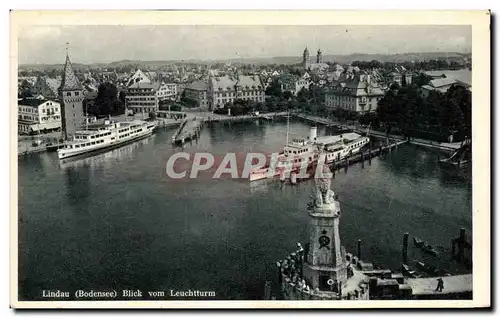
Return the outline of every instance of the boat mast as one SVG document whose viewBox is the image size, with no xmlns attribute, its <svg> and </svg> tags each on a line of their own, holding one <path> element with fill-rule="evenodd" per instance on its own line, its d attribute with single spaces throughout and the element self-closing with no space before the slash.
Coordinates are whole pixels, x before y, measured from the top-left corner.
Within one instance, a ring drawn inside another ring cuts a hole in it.
<svg viewBox="0 0 500 318">
<path fill-rule="evenodd" d="M 88 128 L 88 102 L 86 102 L 85 105 L 85 115 L 86 129 L 85 129 L 87 132 Z"/>
<path fill-rule="evenodd" d="M 289 141 L 289 116 L 290 118 L 288 111 L 287 114 L 287 124 L 286 139 L 286 145 L 288 145 Z"/>
</svg>

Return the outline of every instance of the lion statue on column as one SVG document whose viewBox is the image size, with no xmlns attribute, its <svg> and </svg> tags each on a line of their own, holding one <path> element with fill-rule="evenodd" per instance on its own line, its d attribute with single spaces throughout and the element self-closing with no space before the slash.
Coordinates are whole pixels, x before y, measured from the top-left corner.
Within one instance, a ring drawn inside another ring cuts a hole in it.
<svg viewBox="0 0 500 318">
<path fill-rule="evenodd" d="M 316 171 L 315 181 L 316 185 L 316 205 L 319 206 L 325 204 L 332 204 L 335 197 L 335 193 L 331 189 L 331 181 L 333 177 L 333 173 L 332 172 L 327 164 L 323 164 L 323 167 L 318 167 L 320 171 Z"/>
</svg>

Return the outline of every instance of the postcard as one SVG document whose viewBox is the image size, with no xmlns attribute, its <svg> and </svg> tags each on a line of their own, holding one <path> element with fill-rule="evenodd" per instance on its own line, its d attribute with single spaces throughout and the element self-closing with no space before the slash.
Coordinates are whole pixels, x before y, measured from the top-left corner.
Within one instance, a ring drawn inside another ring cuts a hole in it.
<svg viewBox="0 0 500 318">
<path fill-rule="evenodd" d="M 490 263 L 490 11 L 11 11 L 11 203 L 11 308 L 356 308 L 474 308 L 491 306 Z"/>
</svg>

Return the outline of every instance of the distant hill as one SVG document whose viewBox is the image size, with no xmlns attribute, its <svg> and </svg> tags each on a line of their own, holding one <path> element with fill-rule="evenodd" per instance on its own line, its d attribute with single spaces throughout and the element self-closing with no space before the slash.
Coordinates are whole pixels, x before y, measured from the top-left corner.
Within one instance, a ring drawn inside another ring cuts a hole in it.
<svg viewBox="0 0 500 318">
<path fill-rule="evenodd" d="M 283 57 L 259 58 L 245 58 L 208 60 L 176 60 L 154 61 L 126 60 L 116 61 L 109 63 L 93 63 L 89 64 L 73 63 L 74 69 L 89 68 L 117 68 L 132 65 L 143 66 L 148 65 L 152 66 L 157 65 L 163 65 L 177 63 L 198 63 L 202 64 L 219 63 L 225 63 L 229 62 L 233 63 L 256 64 L 296 64 L 302 61 L 301 56 L 287 56 Z M 370 54 L 356 53 L 345 55 L 324 55 L 324 62 L 333 62 L 341 64 L 348 64 L 354 61 L 367 61 L 376 60 L 382 62 L 387 62 L 422 61 L 434 59 L 460 59 L 471 56 L 471 54 L 452 52 L 426 52 L 422 53 L 408 53 L 386 54 Z M 40 70 L 49 69 L 61 70 L 64 64 L 22 64 L 18 67 L 22 70 L 29 69 L 36 69 Z M 311 62 L 315 57 L 311 55 Z"/>
</svg>

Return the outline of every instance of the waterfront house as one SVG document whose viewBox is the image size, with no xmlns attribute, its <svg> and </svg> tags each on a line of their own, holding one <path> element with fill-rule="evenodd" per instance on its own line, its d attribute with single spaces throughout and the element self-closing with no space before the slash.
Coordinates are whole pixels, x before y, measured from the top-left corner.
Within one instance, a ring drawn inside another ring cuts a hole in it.
<svg viewBox="0 0 500 318">
<path fill-rule="evenodd" d="M 126 99 L 126 108 L 136 113 L 147 113 L 154 112 L 158 111 L 159 107 L 155 84 L 154 86 L 151 82 L 141 80 L 136 78 L 137 82 L 132 84 L 127 87 L 125 99 Z"/>
<path fill-rule="evenodd" d="M 41 96 L 34 98 L 26 98 L 18 101 L 18 132 L 21 134 L 31 134 L 41 132 L 47 132 L 56 131 L 61 129 L 61 104 L 53 100 L 48 100 Z"/>
</svg>

